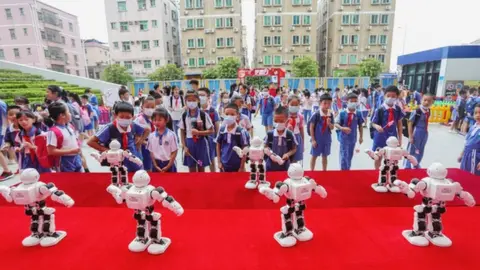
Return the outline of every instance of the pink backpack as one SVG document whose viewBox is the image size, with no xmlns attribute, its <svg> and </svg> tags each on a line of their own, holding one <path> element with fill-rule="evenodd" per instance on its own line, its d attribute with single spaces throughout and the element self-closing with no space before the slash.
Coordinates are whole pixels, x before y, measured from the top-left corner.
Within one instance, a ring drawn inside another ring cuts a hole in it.
<svg viewBox="0 0 480 270">
<path fill-rule="evenodd" d="M 83 123 L 86 127 L 88 125 L 91 123 L 91 119 L 88 112 L 88 109 L 84 107 L 81 107 L 80 112 Z"/>
</svg>

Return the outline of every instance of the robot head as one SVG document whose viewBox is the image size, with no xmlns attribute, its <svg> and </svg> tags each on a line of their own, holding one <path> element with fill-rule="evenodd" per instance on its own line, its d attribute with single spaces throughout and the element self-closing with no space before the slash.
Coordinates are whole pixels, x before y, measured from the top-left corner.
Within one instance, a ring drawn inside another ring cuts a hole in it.
<svg viewBox="0 0 480 270">
<path fill-rule="evenodd" d="M 150 182 L 150 178 L 148 174 L 145 170 L 140 170 L 136 172 L 133 177 L 133 184 L 137 187 L 143 187 L 147 186 Z"/>
<path fill-rule="evenodd" d="M 398 139 L 395 137 L 392 136 L 388 138 L 386 142 L 387 146 L 390 147 L 395 148 L 400 146 L 399 143 Z"/>
<path fill-rule="evenodd" d="M 22 183 L 27 184 L 34 183 L 39 181 L 40 176 L 37 170 L 32 168 L 28 168 L 24 170 L 23 171 L 20 176 L 20 179 Z"/>
<path fill-rule="evenodd" d="M 294 163 L 290 165 L 288 169 L 288 174 L 289 178 L 296 180 L 301 180 L 304 175 L 304 171 L 301 165 L 297 163 Z"/>
<path fill-rule="evenodd" d="M 428 176 L 435 179 L 445 179 L 448 173 L 447 169 L 440 163 L 433 163 L 428 167 L 427 172 Z"/>
<path fill-rule="evenodd" d="M 109 145 L 110 150 L 119 150 L 121 147 L 121 145 L 119 141 L 115 139 L 111 141 Z"/>
<path fill-rule="evenodd" d="M 250 142 L 252 146 L 257 148 L 259 147 L 263 144 L 263 140 L 257 136 L 256 136 L 250 141 L 252 142 Z"/>
</svg>

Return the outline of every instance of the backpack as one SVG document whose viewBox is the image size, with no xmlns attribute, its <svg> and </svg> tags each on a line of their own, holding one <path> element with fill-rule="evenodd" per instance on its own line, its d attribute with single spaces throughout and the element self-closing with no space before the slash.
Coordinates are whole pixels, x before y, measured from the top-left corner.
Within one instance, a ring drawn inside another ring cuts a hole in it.
<svg viewBox="0 0 480 270">
<path fill-rule="evenodd" d="M 319 110 L 314 113 L 313 114 L 310 118 L 307 124 L 307 133 L 309 136 L 313 136 L 310 133 L 310 125 L 313 123 L 314 126 L 313 129 L 315 132 L 316 128 L 317 121 L 313 121 L 315 116 L 318 114 L 320 117 L 320 110 Z M 331 119 L 331 122 L 333 125 L 334 121 L 333 114 L 330 114 Z M 330 113 L 330 111 L 328 112 Z"/>
<path fill-rule="evenodd" d="M 81 118 L 84 125 L 85 126 L 89 125 L 91 122 L 91 120 L 88 112 L 88 108 L 83 108 L 83 107 L 79 110 L 81 110 Z"/>
<path fill-rule="evenodd" d="M 201 110 L 200 111 L 200 118 L 203 124 L 203 128 L 206 129 L 206 113 Z M 183 113 L 182 116 L 183 125 L 184 125 L 186 131 L 186 120 L 188 111 L 187 111 Z"/>
<path fill-rule="evenodd" d="M 381 123 L 383 122 L 383 118 L 384 108 L 385 107 L 381 106 L 374 112 L 378 114 L 378 122 Z M 374 138 L 374 133 L 376 129 L 373 126 L 371 122 L 370 124 L 370 128 L 369 128 L 371 140 L 372 139 Z"/>
<path fill-rule="evenodd" d="M 293 132 L 287 129 L 286 131 L 285 129 L 286 135 L 286 142 L 288 150 L 293 149 L 294 141 L 295 140 Z M 274 138 L 273 131 L 271 131 L 267 133 L 267 147 L 271 149 L 273 152 L 273 140 Z M 294 156 L 290 156 L 290 161 L 293 161 Z"/>
<path fill-rule="evenodd" d="M 417 125 L 422 113 L 421 109 L 419 108 L 418 107 L 415 111 L 410 113 L 415 113 L 414 121 L 413 122 L 412 127 L 412 131 L 413 131 L 416 125 Z M 408 127 L 408 122 L 407 118 L 404 118 L 402 133 L 406 138 L 409 138 Z"/>
<path fill-rule="evenodd" d="M 71 115 L 71 123 L 75 129 L 76 130 L 81 132 L 84 128 L 84 124 L 82 120 L 82 118 L 79 111 L 77 111 L 73 105 L 69 103 L 66 103 L 68 108 Z"/>
<path fill-rule="evenodd" d="M 466 103 L 466 112 L 473 117 L 474 111 L 474 109 L 479 100 L 477 97 L 471 97 Z"/>
<path fill-rule="evenodd" d="M 34 144 L 36 147 L 36 157 L 39 164 L 43 167 L 47 169 L 53 168 L 59 166 L 60 159 L 56 156 L 52 156 L 48 154 L 47 137 L 46 133 L 41 134 L 37 128 L 36 135 L 34 140 Z M 61 131 L 58 127 L 54 126 L 48 129 L 53 132 L 57 139 L 57 149 L 61 149 L 63 144 L 64 137 Z"/>
<path fill-rule="evenodd" d="M 174 95 L 170 96 L 170 107 L 173 108 L 173 96 Z M 183 97 L 181 96 L 179 96 L 180 100 L 181 100 L 182 108 L 185 106 Z"/>
<path fill-rule="evenodd" d="M 237 125 L 235 133 L 232 137 L 235 141 L 236 142 L 236 146 L 241 147 L 242 145 L 241 141 L 242 133 L 242 127 Z M 224 126 L 223 132 L 227 132 L 227 126 Z"/>
</svg>

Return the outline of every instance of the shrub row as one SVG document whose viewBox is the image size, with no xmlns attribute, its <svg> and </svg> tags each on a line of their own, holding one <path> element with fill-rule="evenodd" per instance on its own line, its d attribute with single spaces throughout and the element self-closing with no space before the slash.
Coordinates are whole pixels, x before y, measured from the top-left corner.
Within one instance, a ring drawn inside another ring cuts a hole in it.
<svg viewBox="0 0 480 270">
<path fill-rule="evenodd" d="M 17 83 L 11 84 L 13 83 L 0 83 L 0 90 L 5 89 L 15 89 L 34 88 L 45 88 L 49 86 L 50 85 L 55 85 L 63 87 L 63 88 L 68 90 L 70 88 L 81 88 L 77 85 L 71 85 L 67 83 L 60 83 L 53 81 L 54 82 L 46 83 L 40 83 L 36 82 L 32 83 L 27 82 Z"/>
<path fill-rule="evenodd" d="M 0 73 L 0 78 L 9 78 L 26 79 L 43 79 L 43 77 L 39 75 L 33 75 L 20 73 Z"/>
<path fill-rule="evenodd" d="M 4 90 L 6 91 L 0 90 L 0 99 L 11 99 L 17 96 L 24 96 L 28 98 L 32 98 L 45 96 L 46 90 L 44 89 L 38 89 L 34 90 L 30 89 L 21 89 L 17 90 Z M 80 95 L 80 94 L 84 94 L 84 88 L 79 88 L 81 89 L 69 89 L 68 91 L 76 93 Z"/>
<path fill-rule="evenodd" d="M 0 69 L 0 73 L 22 73 L 21 71 L 8 69 Z"/>
</svg>

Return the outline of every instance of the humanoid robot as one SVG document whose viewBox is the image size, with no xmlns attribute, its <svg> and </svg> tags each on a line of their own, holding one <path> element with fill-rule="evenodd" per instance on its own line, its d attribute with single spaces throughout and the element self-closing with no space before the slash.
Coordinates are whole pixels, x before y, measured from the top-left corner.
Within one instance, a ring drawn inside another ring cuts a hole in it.
<svg viewBox="0 0 480 270">
<path fill-rule="evenodd" d="M 160 220 L 161 214 L 154 212 L 154 205 L 156 201 L 161 202 L 163 206 L 174 212 L 178 216 L 182 215 L 185 211 L 182 207 L 173 197 L 168 195 L 162 187 L 155 187 L 149 184 L 151 179 L 145 170 L 140 170 L 135 173 L 133 177 L 133 185 L 125 185 L 121 187 L 111 184 L 106 190 L 112 194 L 118 204 L 126 201 L 127 207 L 134 210 L 134 217 L 137 221 L 136 237 L 128 246 L 129 250 L 133 252 L 143 252 L 148 248 L 149 254 L 163 254 L 172 241 L 168 238 L 162 237 L 161 231 Z"/>
<path fill-rule="evenodd" d="M 128 176 L 127 167 L 123 166 L 123 162 L 125 158 L 138 165 L 143 165 L 142 161 L 138 158 L 134 156 L 128 151 L 121 149 L 121 144 L 116 140 L 112 140 L 109 145 L 109 149 L 101 154 L 97 153 L 92 153 L 91 156 L 101 163 L 105 160 L 110 164 L 110 169 L 112 173 L 112 177 L 111 180 L 113 185 L 120 186 L 128 184 Z M 120 183 L 118 182 L 120 178 Z"/>
<path fill-rule="evenodd" d="M 295 245 L 297 241 L 308 241 L 313 238 L 313 234 L 309 229 L 305 227 L 304 215 L 304 211 L 306 207 L 305 200 L 308 200 L 311 196 L 313 191 L 323 198 L 327 198 L 327 193 L 324 187 L 318 184 L 312 179 L 308 177 L 304 177 L 304 171 L 301 165 L 297 163 L 294 163 L 289 166 L 288 173 L 289 178 L 282 182 L 277 182 L 274 188 L 264 187 L 260 188 L 260 192 L 275 203 L 278 203 L 279 199 L 283 195 L 287 198 L 286 202 L 287 204 L 281 208 L 282 229 L 283 230 L 274 234 L 274 239 L 283 247 L 290 247 Z"/>
<path fill-rule="evenodd" d="M 10 188 L 6 186 L 0 186 L 0 193 L 8 202 L 12 202 L 18 205 L 23 205 L 25 209 L 25 214 L 31 218 L 31 223 L 30 227 L 31 235 L 27 237 L 22 241 L 22 245 L 26 247 L 35 246 L 39 244 L 44 247 L 54 246 L 60 242 L 67 234 L 63 231 L 56 231 L 55 220 L 55 209 L 46 206 L 46 199 L 50 196 L 53 201 L 63 204 L 67 207 L 72 207 L 74 203 L 73 199 L 62 191 L 57 189 L 53 183 L 46 184 L 39 181 L 40 175 L 34 168 L 27 168 L 21 173 L 20 178 L 21 184 L 15 187 Z"/>
<path fill-rule="evenodd" d="M 422 204 L 415 206 L 413 230 L 406 230 L 401 233 L 412 245 L 419 246 L 428 246 L 430 241 L 434 245 L 441 247 L 448 247 L 452 245 L 452 241 L 442 233 L 443 226 L 442 225 L 441 217 L 446 211 L 446 201 L 452 201 L 457 197 L 465 202 L 467 206 L 472 207 L 476 204 L 472 195 L 468 192 L 464 191 L 460 183 L 454 182 L 446 177 L 448 172 L 446 168 L 441 163 L 433 163 L 428 167 L 427 172 L 428 176 L 421 180 L 413 179 L 409 185 L 405 181 L 397 180 L 393 183 L 400 188 L 401 192 L 407 194 L 408 198 L 413 198 L 417 192 L 423 196 Z"/>
<path fill-rule="evenodd" d="M 271 158 L 275 162 L 281 165 L 285 164 L 284 163 L 283 159 L 268 148 L 264 148 L 264 144 L 263 140 L 258 137 L 254 137 L 250 142 L 250 147 L 246 147 L 242 149 L 237 146 L 233 147 L 233 149 L 239 156 L 241 159 L 244 155 L 248 155 L 250 162 L 251 171 L 250 176 L 250 180 L 245 184 L 245 188 L 250 189 L 256 189 L 258 184 L 259 189 L 264 186 L 269 188 L 270 184 L 267 180 L 266 182 L 265 171 L 264 156 L 265 154 Z"/>
<path fill-rule="evenodd" d="M 372 187 L 376 192 L 383 193 L 390 191 L 390 192 L 399 193 L 400 191 L 399 187 L 393 185 L 394 181 L 397 180 L 397 172 L 399 168 L 398 164 L 402 158 L 407 158 L 412 164 L 416 166 L 418 164 L 416 159 L 414 156 L 410 155 L 408 151 L 402 149 L 397 138 L 392 136 L 388 138 L 386 142 L 387 146 L 374 152 L 368 148 L 365 152 L 373 159 L 378 160 L 379 158 L 383 158 L 383 163 L 380 168 L 379 178 L 377 183 L 372 184 Z"/>
</svg>

